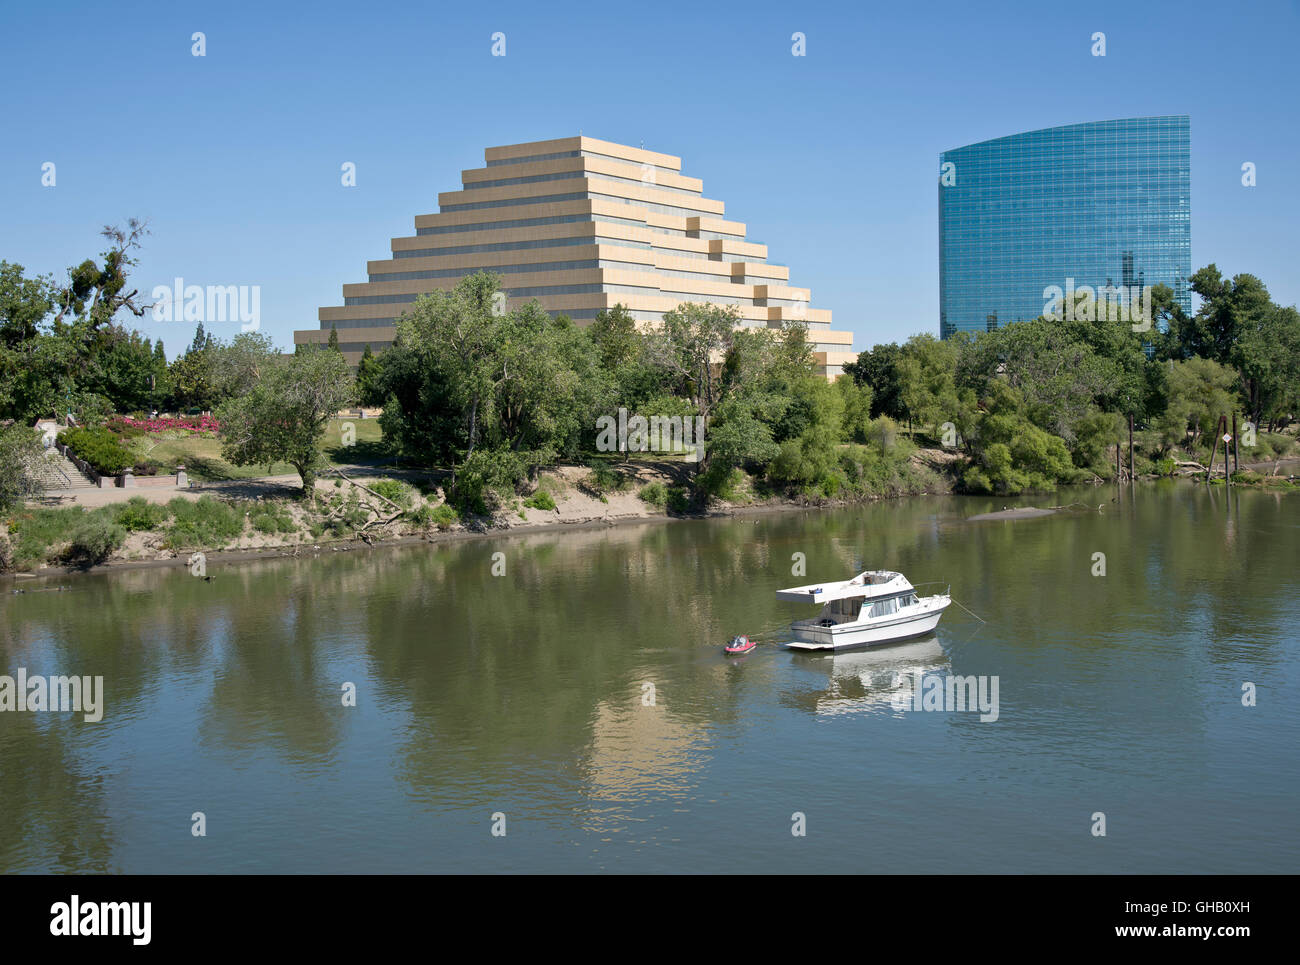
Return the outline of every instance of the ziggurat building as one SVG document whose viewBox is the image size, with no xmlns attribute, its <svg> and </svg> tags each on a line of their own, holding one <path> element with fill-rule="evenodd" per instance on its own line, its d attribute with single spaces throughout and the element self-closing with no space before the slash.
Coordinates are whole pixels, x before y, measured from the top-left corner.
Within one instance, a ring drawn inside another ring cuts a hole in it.
<svg viewBox="0 0 1300 965">
<path fill-rule="evenodd" d="M 745 224 L 725 219 L 723 202 L 704 198 L 702 181 L 682 175 L 677 157 L 582 136 L 486 149 L 484 168 L 461 171 L 462 190 L 439 194 L 439 213 L 415 216 L 415 236 L 393 238 L 389 259 L 368 262 L 368 281 L 343 286 L 343 305 L 319 309 L 320 329 L 295 331 L 295 344 L 325 343 L 334 327 L 344 356 L 355 366 L 367 344 L 377 353 L 393 342 L 395 320 L 422 294 L 454 287 L 462 277 L 480 270 L 500 274 L 510 309 L 534 299 L 552 315 L 564 314 L 583 326 L 602 310 L 622 303 L 641 326 L 653 326 L 684 301 L 737 305 L 743 326 L 779 328 L 790 322 L 805 323 L 820 372 L 833 379 L 852 358 L 852 332 L 831 331 L 831 311 L 811 308 L 809 289 L 790 287 L 787 267 L 767 263 L 767 246 L 747 241 Z"/>
</svg>

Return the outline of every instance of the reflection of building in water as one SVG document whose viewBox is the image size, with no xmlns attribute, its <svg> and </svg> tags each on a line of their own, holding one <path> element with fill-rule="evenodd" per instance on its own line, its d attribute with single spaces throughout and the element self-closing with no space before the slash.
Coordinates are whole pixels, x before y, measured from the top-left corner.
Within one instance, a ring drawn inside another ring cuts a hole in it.
<svg viewBox="0 0 1300 965">
<path fill-rule="evenodd" d="M 587 807 L 582 823 L 585 831 L 608 833 L 627 831 L 633 809 L 647 803 L 684 799 L 696 787 L 698 776 L 710 757 L 705 749 L 710 734 L 690 720 L 672 715 L 662 703 L 644 707 L 640 695 L 634 692 L 628 700 L 604 701 L 597 705 L 592 722 L 592 739 L 583 763 L 587 789 Z"/>
<path fill-rule="evenodd" d="M 902 695 L 911 698 L 910 680 L 915 672 L 930 673 L 949 667 L 949 660 L 935 635 L 915 641 L 898 645 L 821 654 L 798 655 L 794 658 L 803 668 L 827 674 L 826 690 L 799 693 L 787 698 L 787 702 L 820 715 L 834 715 L 858 713 L 877 713 L 900 714 L 905 712 L 894 708 L 895 700 Z"/>
</svg>

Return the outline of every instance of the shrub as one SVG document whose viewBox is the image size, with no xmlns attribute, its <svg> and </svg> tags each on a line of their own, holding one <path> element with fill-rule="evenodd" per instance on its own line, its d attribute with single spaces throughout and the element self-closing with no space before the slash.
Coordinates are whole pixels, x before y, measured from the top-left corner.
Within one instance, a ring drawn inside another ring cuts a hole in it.
<svg viewBox="0 0 1300 965">
<path fill-rule="evenodd" d="M 102 475 L 117 476 L 134 464 L 134 455 L 121 444 L 117 435 L 103 427 L 84 428 L 76 427 L 63 430 L 58 436 L 59 440 Z"/>
<path fill-rule="evenodd" d="M 638 492 L 638 496 L 641 500 L 654 507 L 662 509 L 667 505 L 668 497 L 667 489 L 662 482 L 651 482 L 645 486 Z"/>
<path fill-rule="evenodd" d="M 197 502 L 178 497 L 167 504 L 175 520 L 167 532 L 168 543 L 173 549 L 194 548 L 219 548 L 240 535 L 244 528 L 244 517 L 242 512 L 233 506 L 219 501 L 210 496 L 203 496 Z"/>
<path fill-rule="evenodd" d="M 1278 458 L 1286 454 L 1293 445 L 1293 440 L 1283 434 L 1259 432 L 1256 437 L 1256 446 L 1252 448 L 1241 446 L 1242 457 L 1254 461 L 1265 461 Z"/>
<path fill-rule="evenodd" d="M 413 490 L 405 484 L 397 480 L 384 479 L 369 484 L 368 488 L 383 497 L 395 503 L 404 508 L 410 507 L 413 496 Z"/>
<path fill-rule="evenodd" d="M 248 504 L 246 514 L 253 528 L 262 534 L 290 533 L 295 532 L 298 528 L 286 506 L 278 502 L 264 502 L 254 501 Z"/>
<path fill-rule="evenodd" d="M 455 502 L 462 511 L 483 515 L 500 502 L 499 493 L 511 491 L 528 476 L 523 458 L 518 454 L 505 450 L 490 450 L 479 448 L 455 472 Z"/>
<path fill-rule="evenodd" d="M 80 507 L 64 507 L 60 508 L 32 508 L 21 511 L 9 522 L 9 535 L 13 544 L 16 567 L 24 569 L 31 568 L 47 561 L 54 562 L 56 557 L 50 553 L 52 549 L 68 542 L 72 533 L 86 517 L 86 510 Z"/>
<path fill-rule="evenodd" d="M 667 508 L 669 512 L 681 514 L 688 512 L 691 508 L 690 494 L 687 488 L 678 486 L 667 490 Z"/>
<path fill-rule="evenodd" d="M 703 492 L 707 494 L 724 500 L 731 501 L 737 498 L 737 489 L 744 479 L 744 475 L 739 469 L 722 462 L 713 462 L 698 481 Z"/>
<path fill-rule="evenodd" d="M 0 573 L 6 572 L 14 567 L 15 559 L 12 547 L 7 536 L 0 533 Z"/>
<path fill-rule="evenodd" d="M 1176 466 L 1174 458 L 1162 458 L 1156 464 L 1155 471 L 1158 476 L 1173 476 Z"/>
<path fill-rule="evenodd" d="M 65 555 L 69 562 L 89 565 L 102 562 L 127 538 L 125 530 L 102 516 L 88 514 L 72 533 L 70 545 Z"/>
<path fill-rule="evenodd" d="M 456 509 L 452 506 L 445 503 L 439 505 L 433 509 L 432 518 L 434 523 L 440 530 L 445 531 L 460 521 L 460 516 Z"/>
<path fill-rule="evenodd" d="M 545 511 L 554 511 L 557 505 L 549 492 L 545 490 L 540 489 L 523 501 L 523 505 L 527 507 Z"/>
<path fill-rule="evenodd" d="M 586 481 L 586 488 L 597 495 L 606 493 L 626 490 L 630 486 L 631 482 L 627 475 L 602 464 L 592 467 Z"/>
<path fill-rule="evenodd" d="M 128 532 L 147 531 L 158 527 L 169 518 L 170 512 L 166 506 L 148 503 L 143 497 L 135 496 L 123 504 L 112 507 L 114 522 Z"/>
</svg>

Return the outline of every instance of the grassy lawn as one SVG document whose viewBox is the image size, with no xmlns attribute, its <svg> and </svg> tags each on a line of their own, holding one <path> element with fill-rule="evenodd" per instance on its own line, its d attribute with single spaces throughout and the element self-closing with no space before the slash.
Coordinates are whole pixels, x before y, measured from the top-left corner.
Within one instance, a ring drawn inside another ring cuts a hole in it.
<svg viewBox="0 0 1300 965">
<path fill-rule="evenodd" d="M 269 467 L 263 465 L 236 467 L 221 459 L 219 438 L 178 431 L 140 437 L 131 441 L 131 447 L 138 457 L 157 463 L 166 471 L 183 464 L 191 476 L 198 480 L 217 481 L 253 478 L 268 475 L 294 474 L 294 468 L 286 463 L 275 463 Z M 327 460 L 333 465 L 373 461 L 383 458 L 382 435 L 377 419 L 333 419 L 327 426 L 323 447 Z M 342 444 L 342 427 L 345 422 L 355 427 L 355 443 L 349 447 Z"/>
</svg>

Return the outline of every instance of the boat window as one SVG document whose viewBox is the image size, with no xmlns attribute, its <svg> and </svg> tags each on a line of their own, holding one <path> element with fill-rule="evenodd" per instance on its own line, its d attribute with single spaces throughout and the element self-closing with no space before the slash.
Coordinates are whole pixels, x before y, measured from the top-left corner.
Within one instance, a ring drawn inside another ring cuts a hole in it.
<svg viewBox="0 0 1300 965">
<path fill-rule="evenodd" d="M 897 612 L 899 603 L 898 598 L 887 598 L 889 599 L 877 600 L 871 606 L 870 616 L 874 617 L 879 617 L 893 614 Z"/>
</svg>

